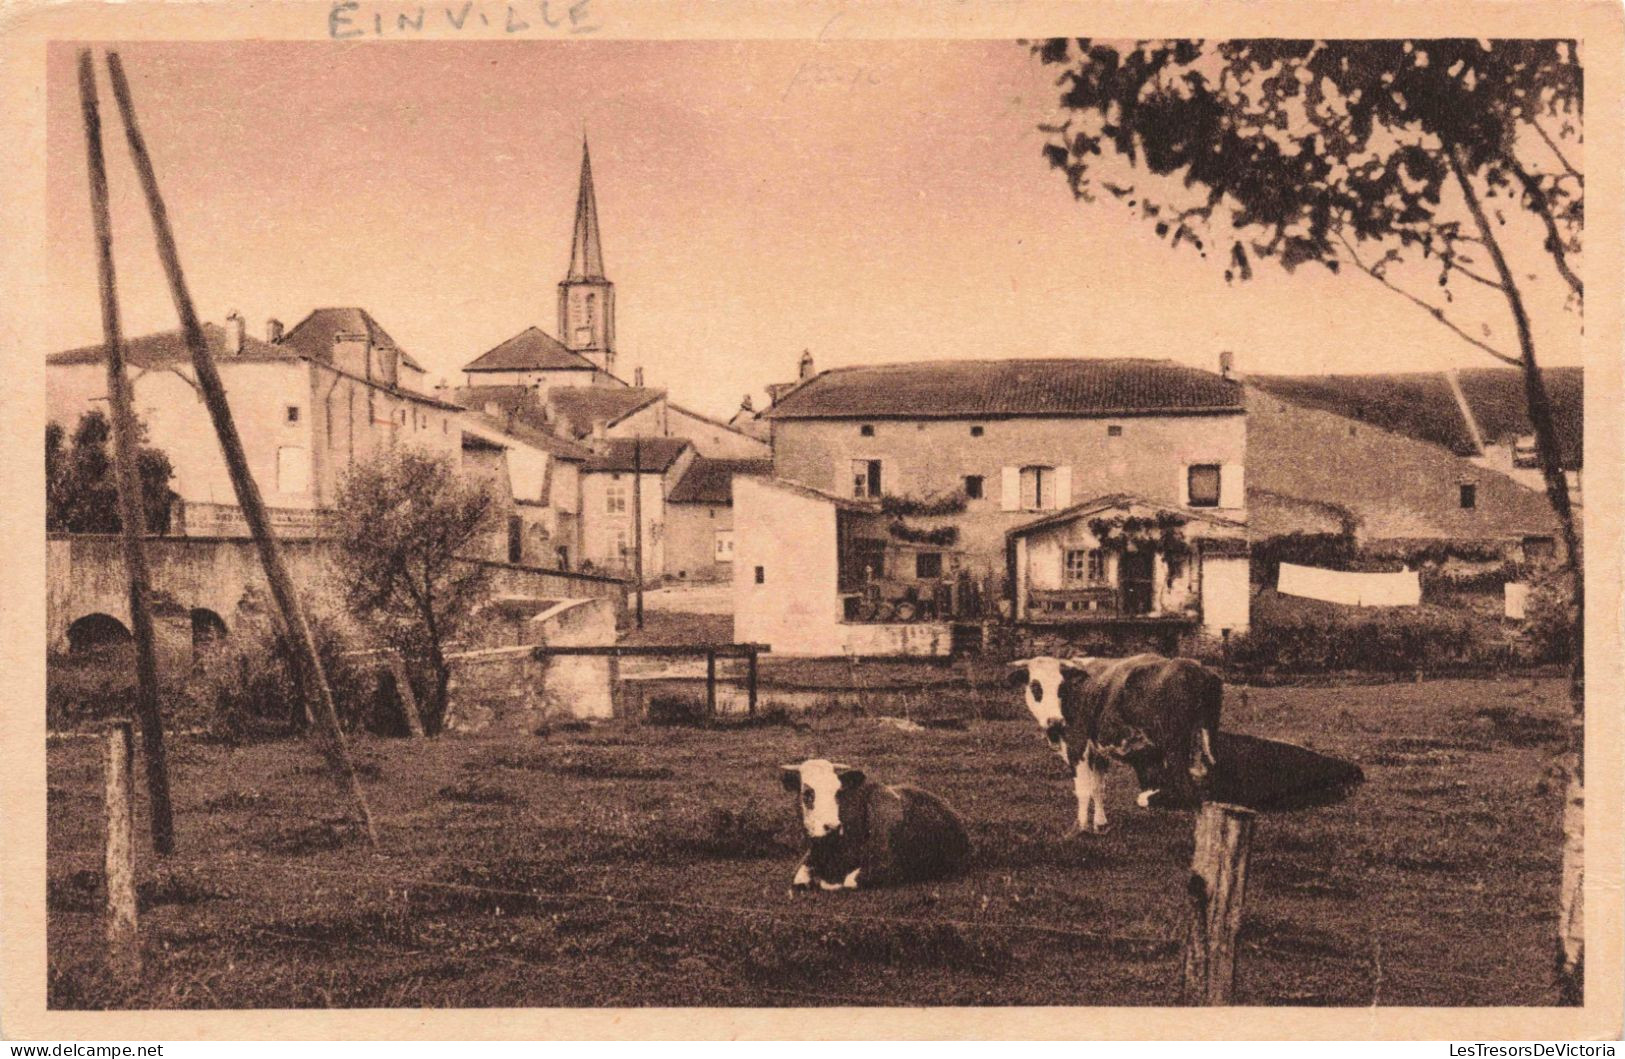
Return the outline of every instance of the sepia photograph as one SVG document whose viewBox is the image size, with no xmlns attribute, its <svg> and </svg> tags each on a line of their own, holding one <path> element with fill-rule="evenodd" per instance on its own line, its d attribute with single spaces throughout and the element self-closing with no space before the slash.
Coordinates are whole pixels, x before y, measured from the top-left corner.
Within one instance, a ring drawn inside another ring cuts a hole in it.
<svg viewBox="0 0 1625 1059">
<path fill-rule="evenodd" d="M 7 638 L 44 684 L 13 703 L 39 734 L 6 752 L 38 761 L 41 889 L 23 896 L 43 932 L 43 966 L 26 974 L 49 1015 L 338 1009 L 1133 1009 L 1123 1033 L 1157 1035 L 1151 1009 L 1588 1009 L 1618 1032 L 1618 939 L 1595 949 L 1599 913 L 1617 928 L 1618 843 L 1588 878 L 1586 764 L 1618 788 L 1617 719 L 1601 760 L 1587 710 L 1618 710 L 1618 453 L 1585 440 L 1618 419 L 1619 354 L 1585 317 L 1585 282 L 1603 283 L 1605 337 L 1618 314 L 1617 230 L 1586 254 L 1587 74 L 1620 60 L 1554 19 L 1549 35 L 1247 34 L 849 36 L 842 7 L 793 37 L 628 39 L 608 4 L 311 4 L 305 39 L 87 34 L 44 41 L 37 94 L 43 269 L 25 286 L 42 322 L 6 355 L 42 392 L 22 450 L 41 627 L 8 618 Z M 1592 694 L 1587 694 L 1587 540 L 1594 560 Z M 1619 98 L 1601 97 L 1614 150 Z"/>
</svg>

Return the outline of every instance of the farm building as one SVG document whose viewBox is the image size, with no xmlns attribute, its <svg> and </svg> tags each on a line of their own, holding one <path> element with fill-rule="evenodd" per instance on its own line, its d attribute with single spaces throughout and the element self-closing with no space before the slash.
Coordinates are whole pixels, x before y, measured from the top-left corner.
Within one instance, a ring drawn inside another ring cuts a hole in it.
<svg viewBox="0 0 1625 1059">
<path fill-rule="evenodd" d="M 667 496 L 665 562 L 667 573 L 680 579 L 695 580 L 724 580 L 732 576 L 734 564 L 733 481 L 739 475 L 769 475 L 772 461 L 759 459 L 722 459 L 695 457 Z"/>
<path fill-rule="evenodd" d="M 1017 527 L 1009 533 L 1014 618 L 1021 623 L 1068 625 L 1080 636 L 1094 627 L 1108 640 L 1128 631 L 1169 651 L 1198 631 L 1214 637 L 1245 630 L 1249 624 L 1248 526 L 1210 513 L 1183 510 L 1126 495 L 1096 498 Z"/>
<path fill-rule="evenodd" d="M 583 562 L 594 570 L 624 576 L 633 572 L 638 539 L 632 527 L 641 507 L 642 570 L 644 578 L 657 578 L 668 572 L 667 549 L 667 498 L 696 455 L 691 444 L 680 438 L 648 437 L 644 438 L 596 438 L 589 443 L 595 454 L 582 464 L 582 536 Z"/>
<path fill-rule="evenodd" d="M 1228 377 L 1162 360 L 1111 359 L 975 360 L 905 363 L 829 370 L 804 378 L 763 413 L 772 428 L 774 475 L 841 497 L 879 502 L 894 518 L 897 540 L 951 539 L 967 570 L 984 577 L 1005 575 L 1005 534 L 1040 514 L 1068 509 L 1080 498 L 1128 494 L 1184 510 L 1211 510 L 1245 522 L 1248 433 L 1242 386 Z"/>
</svg>

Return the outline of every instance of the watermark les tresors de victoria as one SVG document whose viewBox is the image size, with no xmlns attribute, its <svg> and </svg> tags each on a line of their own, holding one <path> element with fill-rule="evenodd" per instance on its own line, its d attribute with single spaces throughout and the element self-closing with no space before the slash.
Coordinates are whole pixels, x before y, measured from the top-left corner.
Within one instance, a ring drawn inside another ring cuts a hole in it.
<svg viewBox="0 0 1625 1059">
<path fill-rule="evenodd" d="M 1587 1059 L 1591 1057 L 1612 1057 L 1616 1055 L 1615 1045 L 1611 1043 L 1546 1043 L 1494 1044 L 1477 1042 L 1468 1044 L 1449 1044 L 1448 1056 L 1469 1059 Z"/>
</svg>

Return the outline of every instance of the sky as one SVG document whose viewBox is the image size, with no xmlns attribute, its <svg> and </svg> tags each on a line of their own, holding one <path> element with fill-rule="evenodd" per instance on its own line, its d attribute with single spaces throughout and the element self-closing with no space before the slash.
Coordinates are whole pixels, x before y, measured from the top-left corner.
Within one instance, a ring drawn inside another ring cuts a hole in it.
<svg viewBox="0 0 1625 1059">
<path fill-rule="evenodd" d="M 803 349 L 819 367 L 930 359 L 1083 356 L 1162 357 L 1212 369 L 1225 349 L 1245 372 L 1296 373 L 1427 370 L 1492 364 L 1413 305 L 1361 274 L 1260 267 L 1250 282 L 1226 285 L 1222 261 L 1171 248 L 1117 201 L 1079 202 L 1042 158 L 1039 124 L 1055 116 L 1055 78 L 1018 41 L 356 42 L 127 43 L 120 48 L 199 314 L 216 322 L 237 309 L 260 336 L 270 316 L 292 326 L 318 306 L 363 306 L 438 380 L 529 325 L 557 334 L 557 286 L 567 270 L 583 129 L 590 140 L 607 275 L 616 285 L 618 371 L 629 379 L 636 366 L 680 403 L 717 416 L 731 414 L 743 395 L 792 377 Z M 97 343 L 101 334 L 73 46 L 55 43 L 48 54 L 47 159 L 52 350 Z M 132 336 L 175 327 L 175 317 L 103 72 L 115 250 L 125 331 Z M 1580 318 L 1563 308 L 1564 284 L 1532 253 L 1523 266 L 1543 362 L 1579 363 Z M 1463 291 L 1451 311 L 1473 333 L 1513 350 L 1508 311 L 1493 292 Z M 1427 294 L 1429 274 L 1403 277 Z"/>
</svg>

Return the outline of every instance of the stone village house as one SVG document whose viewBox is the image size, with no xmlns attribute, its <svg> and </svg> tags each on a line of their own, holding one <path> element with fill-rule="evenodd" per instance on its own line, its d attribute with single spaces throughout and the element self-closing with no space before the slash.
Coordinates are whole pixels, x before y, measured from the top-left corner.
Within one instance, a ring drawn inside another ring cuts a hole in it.
<svg viewBox="0 0 1625 1059">
<path fill-rule="evenodd" d="M 1155 620 L 1186 635 L 1247 628 L 1247 566 L 1245 558 L 1247 427 L 1242 386 L 1227 376 L 1157 360 L 1081 359 L 928 362 L 847 368 L 813 374 L 805 357 L 802 378 L 763 413 L 774 444 L 772 479 L 734 479 L 736 639 L 769 641 L 782 654 L 944 653 L 950 648 L 953 619 L 980 619 L 1021 606 L 1020 621 L 1067 620 L 1113 632 Z M 1091 539 L 1095 523 L 1112 530 L 1106 540 Z M 1055 536 L 1066 538 L 1064 550 L 1048 547 Z M 1173 578 L 1164 551 L 1175 551 Z"/>
</svg>

